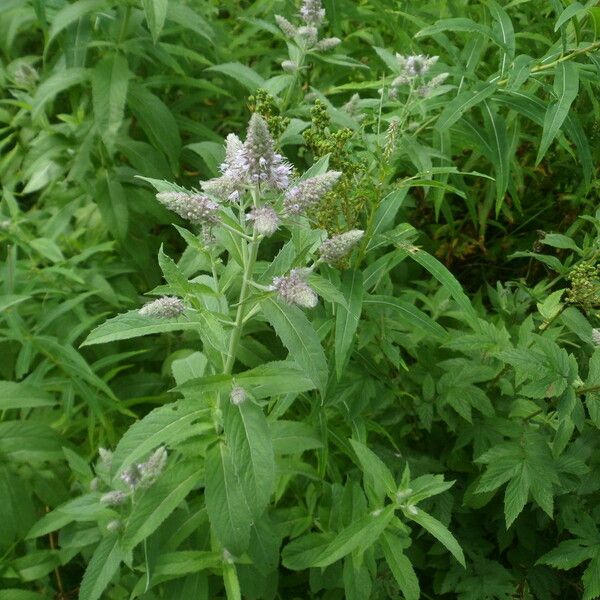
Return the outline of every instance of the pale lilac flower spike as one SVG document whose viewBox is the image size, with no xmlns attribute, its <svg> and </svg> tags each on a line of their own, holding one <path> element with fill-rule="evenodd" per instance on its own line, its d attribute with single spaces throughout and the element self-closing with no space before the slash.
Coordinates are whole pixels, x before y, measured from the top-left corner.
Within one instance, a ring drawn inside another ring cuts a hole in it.
<svg viewBox="0 0 600 600">
<path fill-rule="evenodd" d="M 321 26 L 325 18 L 326 12 L 322 5 L 321 0 L 304 0 L 300 9 L 300 16 L 307 26 L 311 26 L 317 28 Z"/>
<path fill-rule="evenodd" d="M 270 236 L 277 231 L 280 224 L 280 219 L 273 207 L 266 205 L 265 206 L 254 208 L 246 215 L 246 219 L 253 222 L 254 226 L 254 231 L 259 235 Z"/>
<path fill-rule="evenodd" d="M 309 178 L 298 183 L 287 191 L 284 200 L 284 207 L 287 214 L 296 215 L 303 213 L 309 208 L 317 204 L 322 197 L 333 187 L 341 175 L 341 172 L 335 171 L 328 171 L 326 173 Z"/>
<path fill-rule="evenodd" d="M 184 192 L 161 192 L 156 195 L 157 200 L 168 209 L 195 224 L 208 223 L 217 223 L 218 204 L 203 194 L 191 194 Z"/>
<path fill-rule="evenodd" d="M 163 297 L 145 304 L 138 312 L 141 316 L 163 318 L 170 318 L 178 316 L 183 312 L 184 308 L 182 300 L 176 297 L 163 296 Z"/>
<path fill-rule="evenodd" d="M 319 250 L 322 260 L 328 264 L 335 263 L 347 255 L 360 241 L 364 235 L 364 230 L 351 230 L 341 234 L 332 236 L 331 238 L 324 241 Z"/>
<path fill-rule="evenodd" d="M 287 276 L 275 277 L 272 284 L 272 289 L 276 291 L 281 299 L 290 304 L 295 304 L 304 308 L 311 308 L 315 307 L 318 301 L 318 296 L 306 281 L 307 277 L 310 272 L 309 269 L 300 268 L 298 269 L 293 269 Z"/>
<path fill-rule="evenodd" d="M 238 157 L 239 167 L 246 173 L 250 184 L 264 184 L 277 190 L 282 190 L 288 188 L 292 168 L 290 164 L 279 154 L 274 151 L 274 142 L 269 131 L 267 124 L 263 117 L 254 112 L 250 120 L 246 139 L 243 150 Z"/>
</svg>

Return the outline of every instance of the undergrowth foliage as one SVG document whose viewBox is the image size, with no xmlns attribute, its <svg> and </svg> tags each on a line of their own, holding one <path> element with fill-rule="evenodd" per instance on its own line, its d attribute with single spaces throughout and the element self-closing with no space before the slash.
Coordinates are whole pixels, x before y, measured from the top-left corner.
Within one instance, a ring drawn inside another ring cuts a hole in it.
<svg viewBox="0 0 600 600">
<path fill-rule="evenodd" d="M 299 3 L 174 0 L 4 0 L 0 12 L 1 149 L 0 256 L 0 600 L 163 598 L 249 600 L 297 599 L 592 599 L 600 596 L 600 209 L 598 204 L 600 11 L 596 1 L 500 2 L 496 0 L 410 3 L 303 0 Z"/>
</svg>

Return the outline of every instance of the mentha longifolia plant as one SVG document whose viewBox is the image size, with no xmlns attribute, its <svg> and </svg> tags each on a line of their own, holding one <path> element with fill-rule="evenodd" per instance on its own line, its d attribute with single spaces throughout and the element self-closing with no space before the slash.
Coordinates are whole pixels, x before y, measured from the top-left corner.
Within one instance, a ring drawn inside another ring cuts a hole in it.
<svg viewBox="0 0 600 600">
<path fill-rule="evenodd" d="M 220 177 L 201 182 L 201 192 L 146 178 L 157 189 L 156 200 L 191 225 L 194 231 L 175 225 L 189 246 L 177 264 L 161 250 L 158 258 L 166 283 L 152 292 L 159 297 L 136 310 L 117 316 L 95 329 L 84 343 L 92 344 L 175 330 L 194 332 L 202 341 L 202 348 L 172 362 L 172 370 L 182 399 L 154 410 L 127 431 L 113 451 L 102 449 L 86 502 L 97 503 L 103 537 L 91 558 L 81 586 L 81 598 L 96 599 L 123 565 L 119 578 L 132 579 L 136 596 L 164 583 L 168 590 L 179 590 L 182 569 L 197 573 L 196 584 L 210 590 L 223 586 L 228 597 L 273 597 L 280 561 L 287 569 L 320 571 L 334 564 L 345 564 L 345 581 L 369 580 L 376 575 L 376 560 L 384 559 L 407 598 L 417 598 L 419 583 L 404 550 L 410 543 L 410 522 L 430 532 L 464 565 L 462 549 L 445 525 L 417 505 L 425 499 L 443 492 L 453 484 L 439 475 L 424 475 L 412 480 L 407 466 L 399 483 L 380 458 L 360 440 L 364 433 L 339 443 L 364 471 L 364 489 L 356 482 L 327 483 L 320 493 L 314 487 L 304 510 L 297 505 L 301 483 L 293 476 L 296 471 L 328 481 L 328 446 L 308 422 L 327 428 L 328 407 L 347 402 L 348 393 L 361 393 L 355 382 L 345 381 L 344 370 L 354 343 L 362 303 L 363 274 L 352 266 L 353 252 L 360 247 L 363 258 L 370 248 L 362 230 L 353 229 L 331 236 L 311 226 L 310 213 L 342 174 L 329 169 L 326 155 L 300 176 L 278 151 L 264 118 L 255 112 L 250 119 L 245 140 L 229 133 Z M 318 494 L 339 498 L 340 506 L 319 507 Z M 438 326 L 417 308 L 402 304 L 404 309 L 423 317 L 426 329 Z M 395 299 L 372 295 L 371 300 L 380 310 Z M 284 418 L 294 404 L 307 421 Z M 300 458 L 306 450 L 315 451 L 316 466 Z M 205 273 L 188 281 L 186 270 Z M 407 242 L 405 254 L 421 252 Z M 404 229 L 391 240 L 409 239 Z M 261 361 L 261 354 L 284 359 Z M 334 519 L 325 528 L 320 519 Z M 381 230 L 383 216 L 375 220 Z"/>
</svg>

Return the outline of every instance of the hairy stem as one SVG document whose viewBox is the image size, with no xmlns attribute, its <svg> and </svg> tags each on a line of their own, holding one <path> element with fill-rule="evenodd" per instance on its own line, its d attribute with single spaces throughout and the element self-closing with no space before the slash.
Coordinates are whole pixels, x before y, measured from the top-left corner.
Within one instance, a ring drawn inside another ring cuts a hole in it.
<svg viewBox="0 0 600 600">
<path fill-rule="evenodd" d="M 232 331 L 227 354 L 227 359 L 224 368 L 224 374 L 230 374 L 234 365 L 236 352 L 242 332 L 245 308 L 245 304 L 247 299 L 250 286 L 249 284 L 255 264 L 258 247 L 257 233 L 254 233 L 250 241 L 247 245 L 244 255 L 244 266 L 243 277 L 238 304 L 234 326 Z"/>
</svg>

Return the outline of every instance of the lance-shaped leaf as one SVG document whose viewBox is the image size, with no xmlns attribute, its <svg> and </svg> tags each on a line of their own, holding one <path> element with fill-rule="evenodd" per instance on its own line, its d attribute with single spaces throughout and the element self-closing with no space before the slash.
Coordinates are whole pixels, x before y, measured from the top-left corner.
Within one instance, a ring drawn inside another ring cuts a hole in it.
<svg viewBox="0 0 600 600">
<path fill-rule="evenodd" d="M 338 307 L 336 315 L 335 338 L 335 354 L 336 372 L 338 380 L 342 377 L 343 369 L 348 359 L 348 356 L 353 343 L 358 326 L 362 309 L 363 295 L 363 284 L 362 273 L 356 269 L 351 271 L 345 271 L 342 278 L 342 292 L 347 300 L 347 307 L 343 306 Z"/>
</svg>

